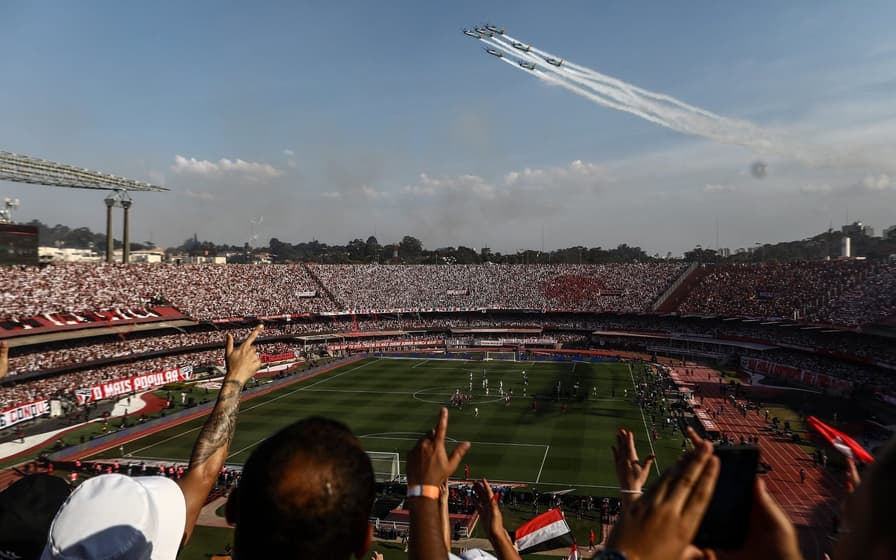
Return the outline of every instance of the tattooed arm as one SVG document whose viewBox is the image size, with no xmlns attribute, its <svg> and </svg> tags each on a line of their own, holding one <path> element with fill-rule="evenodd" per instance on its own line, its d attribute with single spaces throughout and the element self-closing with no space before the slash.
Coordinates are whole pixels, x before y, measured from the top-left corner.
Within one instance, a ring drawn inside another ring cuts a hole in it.
<svg viewBox="0 0 896 560">
<path fill-rule="evenodd" d="M 235 430 L 241 392 L 244 385 L 257 371 L 261 363 L 252 344 L 262 329 L 260 324 L 239 347 L 235 349 L 232 336 L 227 335 L 225 358 L 227 371 L 215 405 L 204 425 L 193 448 L 188 471 L 178 483 L 186 500 L 186 521 L 183 544 L 189 539 L 205 501 L 225 461 Z"/>
<path fill-rule="evenodd" d="M 0 381 L 4 378 L 8 372 L 8 351 L 9 349 L 7 341 L 0 341 Z"/>
</svg>

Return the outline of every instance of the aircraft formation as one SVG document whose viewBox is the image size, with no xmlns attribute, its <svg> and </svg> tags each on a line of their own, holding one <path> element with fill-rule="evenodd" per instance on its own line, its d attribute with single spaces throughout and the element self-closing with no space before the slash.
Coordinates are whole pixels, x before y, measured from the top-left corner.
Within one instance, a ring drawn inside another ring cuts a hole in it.
<svg viewBox="0 0 896 560">
<path fill-rule="evenodd" d="M 495 25 L 486 23 L 480 26 L 476 26 L 462 29 L 463 34 L 475 39 L 480 40 L 493 39 L 496 35 L 501 36 L 505 35 L 505 29 Z M 525 53 L 530 53 L 531 46 L 519 41 L 512 40 L 509 44 L 511 47 Z M 514 61 L 522 68 L 532 71 L 536 70 L 536 63 L 526 60 L 521 59 Z M 547 56 L 543 58 L 545 63 L 558 67 L 564 63 L 562 59 Z M 498 49 L 490 47 L 485 47 L 484 51 L 489 54 L 499 58 L 504 58 L 504 52 Z"/>
<path fill-rule="evenodd" d="M 482 43 L 486 53 L 545 82 L 561 87 L 603 107 L 631 114 L 654 124 L 686 134 L 702 137 L 719 143 L 740 145 L 763 157 L 773 154 L 814 166 L 822 165 L 863 166 L 872 163 L 877 167 L 889 168 L 892 164 L 889 159 L 884 167 L 880 156 L 856 159 L 849 154 L 821 145 L 810 143 L 783 131 L 762 128 L 746 120 L 725 117 L 682 101 L 664 93 L 650 91 L 625 81 L 564 59 L 510 36 L 503 27 L 487 23 L 462 30 L 465 35 Z M 754 178 L 761 179 L 767 174 L 766 164 L 760 160 L 750 170 Z"/>
</svg>

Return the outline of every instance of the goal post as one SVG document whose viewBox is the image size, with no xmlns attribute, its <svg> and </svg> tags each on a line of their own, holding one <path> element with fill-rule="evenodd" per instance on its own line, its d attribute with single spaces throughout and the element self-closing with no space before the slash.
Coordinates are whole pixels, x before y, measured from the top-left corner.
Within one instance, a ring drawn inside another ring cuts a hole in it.
<svg viewBox="0 0 896 560">
<path fill-rule="evenodd" d="M 513 351 L 487 351 L 484 357 L 484 361 L 506 361 L 517 362 L 517 353 Z"/>
<path fill-rule="evenodd" d="M 399 452 L 384 452 L 368 451 L 367 454 L 371 461 L 375 477 L 376 482 L 398 482 L 401 478 Z"/>
</svg>

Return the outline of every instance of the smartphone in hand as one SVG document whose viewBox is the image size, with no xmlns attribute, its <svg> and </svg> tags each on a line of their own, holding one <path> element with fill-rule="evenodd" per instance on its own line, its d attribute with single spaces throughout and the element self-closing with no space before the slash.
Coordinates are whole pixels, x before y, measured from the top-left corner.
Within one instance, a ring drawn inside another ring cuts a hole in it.
<svg viewBox="0 0 896 560">
<path fill-rule="evenodd" d="M 714 451 L 720 462 L 720 471 L 712 498 L 694 540 L 694 544 L 700 548 L 727 549 L 737 549 L 743 546 L 748 532 L 753 500 L 754 485 L 759 459 L 759 451 L 756 446 L 716 446 Z"/>
</svg>

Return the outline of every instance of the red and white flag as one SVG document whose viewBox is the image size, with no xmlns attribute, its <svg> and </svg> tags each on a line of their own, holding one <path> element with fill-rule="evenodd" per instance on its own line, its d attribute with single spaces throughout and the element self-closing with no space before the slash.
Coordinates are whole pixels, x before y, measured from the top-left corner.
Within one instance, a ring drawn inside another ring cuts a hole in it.
<svg viewBox="0 0 896 560">
<path fill-rule="evenodd" d="M 566 547 L 574 544 L 572 532 L 559 509 L 552 509 L 538 516 L 520 526 L 513 534 L 515 545 L 520 554 L 524 554 Z"/>
<path fill-rule="evenodd" d="M 575 543 L 573 543 L 568 556 L 568 560 L 579 560 L 579 556 L 577 552 L 577 547 Z"/>
<path fill-rule="evenodd" d="M 867 463 L 874 463 L 874 458 L 857 442 L 852 438 L 844 433 L 822 422 L 814 416 L 807 417 L 808 424 L 841 453 L 847 457 Z"/>
</svg>

